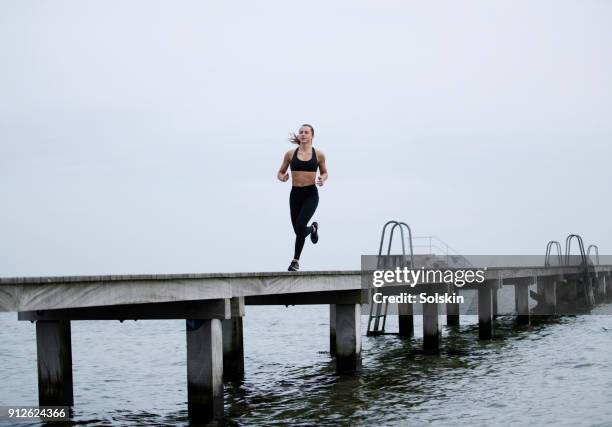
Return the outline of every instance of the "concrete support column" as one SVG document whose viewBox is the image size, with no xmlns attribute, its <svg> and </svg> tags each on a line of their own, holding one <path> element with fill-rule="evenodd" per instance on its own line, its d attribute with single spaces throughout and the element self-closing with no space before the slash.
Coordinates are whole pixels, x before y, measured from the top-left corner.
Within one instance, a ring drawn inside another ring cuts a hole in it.
<svg viewBox="0 0 612 427">
<path fill-rule="evenodd" d="M 543 291 L 545 310 L 545 314 L 550 315 L 555 315 L 557 312 L 557 285 L 560 281 L 560 277 L 551 276 L 547 276 L 549 277 L 542 278 L 543 282 Z"/>
<path fill-rule="evenodd" d="M 336 304 L 335 309 L 336 343 L 336 366 L 338 372 L 347 372 L 359 370 L 361 367 L 361 333 L 360 329 L 361 313 L 361 304 Z"/>
<path fill-rule="evenodd" d="M 214 419 L 219 419 L 223 417 L 223 345 L 221 320 L 216 319 L 186 320 L 187 358 L 188 404 L 188 413 L 191 421 L 208 421 Z"/>
<path fill-rule="evenodd" d="M 593 305 L 599 303 L 600 301 L 600 275 L 596 273 L 592 273 L 594 274 L 589 274 L 592 292 L 592 301 Z"/>
<path fill-rule="evenodd" d="M 439 351 L 441 338 L 438 319 L 439 311 L 437 303 L 423 303 L 423 348 L 426 353 L 438 353 Z"/>
<path fill-rule="evenodd" d="M 244 297 L 235 297 L 230 300 L 231 319 L 222 320 L 223 352 L 223 376 L 225 380 L 238 381 L 244 379 L 244 358 L 243 335 L 243 320 L 245 312 L 244 305 Z"/>
<path fill-rule="evenodd" d="M 535 312 L 538 316 L 546 316 L 549 314 L 549 310 L 547 308 L 546 301 L 547 281 L 551 278 L 547 276 L 541 276 L 536 278 L 536 292 L 534 293 L 530 292 L 532 298 L 537 299 L 537 304 Z"/>
<path fill-rule="evenodd" d="M 578 301 L 577 302 L 578 296 L 578 287 L 579 281 L 577 275 L 571 275 L 571 276 L 567 278 L 568 290 L 568 302 L 573 304 L 576 305 Z"/>
<path fill-rule="evenodd" d="M 71 352 L 71 329 L 69 320 L 38 320 L 36 324 L 38 379 L 39 406 L 74 406 L 73 393 L 72 359 Z"/>
<path fill-rule="evenodd" d="M 498 289 L 497 284 L 491 289 L 492 295 L 492 316 L 493 320 L 497 318 L 499 314 L 498 305 Z"/>
<path fill-rule="evenodd" d="M 460 303 L 447 303 L 446 306 L 447 326 L 460 326 Z M 459 289 L 451 283 L 448 287 L 447 294 L 450 296 L 459 296 Z"/>
<path fill-rule="evenodd" d="M 578 299 L 578 279 L 577 275 L 569 275 L 565 277 L 565 281 L 563 284 L 563 307 L 564 309 L 562 314 L 575 314 L 578 306 L 579 306 Z"/>
<path fill-rule="evenodd" d="M 413 304 L 409 303 L 398 303 L 398 312 L 399 332 L 399 336 L 410 338 L 414 337 L 414 329 Z"/>
<path fill-rule="evenodd" d="M 596 278 L 590 273 L 586 275 L 585 289 L 586 297 L 586 303 L 587 307 L 592 307 L 596 304 L 596 299 L 597 285 Z"/>
<path fill-rule="evenodd" d="M 530 281 L 521 281 L 515 285 L 515 296 L 517 316 L 517 323 L 525 325 L 530 323 L 529 298 L 529 287 Z"/>
<path fill-rule="evenodd" d="M 494 334 L 493 311 L 493 291 L 490 282 L 483 282 L 478 288 L 478 315 L 479 339 L 484 340 L 492 339 Z"/>
<path fill-rule="evenodd" d="M 336 354 L 336 305 L 331 303 L 329 307 L 330 309 L 330 353 L 333 358 Z"/>
<path fill-rule="evenodd" d="M 606 273 L 602 272 L 598 272 L 600 273 L 597 273 L 598 293 L 598 302 L 605 302 L 606 300 Z"/>
</svg>

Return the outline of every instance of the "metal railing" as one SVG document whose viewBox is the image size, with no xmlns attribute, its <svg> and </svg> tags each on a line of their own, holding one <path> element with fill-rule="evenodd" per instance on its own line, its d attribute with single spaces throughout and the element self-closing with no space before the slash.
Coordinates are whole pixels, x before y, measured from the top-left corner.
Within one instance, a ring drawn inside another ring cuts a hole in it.
<svg viewBox="0 0 612 427">
<path fill-rule="evenodd" d="M 554 245 L 557 249 L 558 264 L 559 266 L 563 265 L 563 261 L 561 244 L 558 241 L 552 240 L 547 243 L 546 249 L 545 262 L 545 264 L 544 262 L 545 267 L 550 267 L 550 259 L 552 247 Z"/>
<path fill-rule="evenodd" d="M 571 243 L 572 239 L 576 239 L 578 242 L 580 251 L 580 255 L 582 260 L 582 264 L 587 265 L 587 259 L 585 250 L 583 240 L 581 236 L 576 234 L 569 234 L 566 239 L 566 243 L 565 264 L 569 266 L 570 262 Z"/>
<path fill-rule="evenodd" d="M 381 234 L 377 263 L 378 268 L 389 267 L 380 264 L 383 260 L 382 256 L 384 243 L 387 227 L 392 224 L 389 234 L 389 240 L 387 248 L 387 258 L 391 255 L 393 236 L 396 228 L 399 227 L 401 239 L 402 256 L 401 265 L 407 261 L 406 256 L 406 249 L 404 229 L 407 229 L 408 239 L 408 245 L 410 252 L 410 257 L 409 266 L 411 269 L 414 265 L 414 253 L 412 239 L 412 233 L 410 227 L 404 222 L 392 220 L 386 223 L 383 227 Z M 388 308 L 388 302 L 378 303 L 370 301 L 370 311 L 367 329 L 367 335 L 379 335 L 385 333 L 386 319 Z M 374 323 L 372 328 L 372 321 Z"/>
<path fill-rule="evenodd" d="M 401 236 L 402 254 L 405 258 L 406 254 L 404 228 L 406 228 L 408 233 L 408 237 L 410 253 L 410 266 L 412 267 L 414 264 L 414 258 L 413 241 L 412 233 L 410 227 L 405 223 L 392 220 L 384 224 L 382 231 L 378 255 L 380 257 L 382 253 L 386 229 L 390 224 L 394 224 L 389 233 L 389 241 L 387 251 L 387 255 L 391 255 L 392 242 L 395 228 L 399 226 Z"/>
<path fill-rule="evenodd" d="M 588 246 L 587 251 L 587 259 L 590 259 L 590 254 L 592 247 L 595 251 L 595 255 L 596 265 L 600 265 L 599 256 L 598 246 L 593 244 L 592 244 Z"/>
</svg>

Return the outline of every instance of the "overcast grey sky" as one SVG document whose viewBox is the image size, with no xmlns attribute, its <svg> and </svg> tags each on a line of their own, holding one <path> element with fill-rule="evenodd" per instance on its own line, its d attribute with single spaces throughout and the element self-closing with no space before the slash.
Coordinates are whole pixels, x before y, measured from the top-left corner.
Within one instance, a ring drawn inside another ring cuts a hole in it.
<svg viewBox="0 0 612 427">
<path fill-rule="evenodd" d="M 407 221 L 417 235 L 436 234 L 464 254 L 542 254 L 549 239 L 563 240 L 568 233 L 581 233 L 587 243 L 599 243 L 601 254 L 612 252 L 610 185 L 612 155 L 612 1 L 421 1 L 377 0 L 342 2 L 258 1 L 254 2 L 196 1 L 50 1 L 0 0 L 0 195 L 4 207 L 0 214 L 0 276 L 285 270 L 291 258 L 294 238 L 288 208 L 289 185 L 274 178 L 288 144 L 286 136 L 305 122 L 315 125 L 315 146 L 326 153 L 330 177 L 321 191 L 316 217 L 321 227 L 320 243 L 314 247 L 308 241 L 302 256 L 302 269 L 359 269 L 359 255 L 377 251 L 380 228 L 389 217 Z"/>
</svg>

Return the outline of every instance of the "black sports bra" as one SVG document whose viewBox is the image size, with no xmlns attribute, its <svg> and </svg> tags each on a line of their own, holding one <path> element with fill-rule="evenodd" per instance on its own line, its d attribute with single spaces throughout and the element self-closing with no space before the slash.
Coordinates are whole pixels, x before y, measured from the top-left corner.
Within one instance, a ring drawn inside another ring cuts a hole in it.
<svg viewBox="0 0 612 427">
<path fill-rule="evenodd" d="M 318 168 L 318 161 L 314 147 L 312 149 L 312 154 L 311 159 L 307 161 L 303 161 L 299 159 L 297 155 L 299 148 L 296 149 L 293 155 L 292 159 L 290 163 L 290 167 L 292 171 L 303 171 L 316 172 Z"/>
</svg>

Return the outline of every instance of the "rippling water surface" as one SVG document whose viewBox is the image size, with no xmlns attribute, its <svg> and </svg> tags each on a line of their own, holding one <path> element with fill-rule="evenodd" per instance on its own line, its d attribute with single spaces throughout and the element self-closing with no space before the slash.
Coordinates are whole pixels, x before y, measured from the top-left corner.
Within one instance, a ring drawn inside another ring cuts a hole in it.
<svg viewBox="0 0 612 427">
<path fill-rule="evenodd" d="M 521 329 L 514 328 L 511 317 L 498 319 L 498 340 L 478 341 L 476 318 L 464 316 L 460 329 L 443 328 L 443 348 L 439 357 L 420 353 L 420 318 L 416 318 L 416 339 L 404 340 L 392 335 L 363 339 L 363 370 L 357 375 L 338 376 L 329 353 L 328 309 L 325 305 L 296 307 L 248 307 L 245 322 L 245 361 L 246 377 L 243 383 L 225 385 L 225 412 L 227 425 L 312 424 L 424 424 L 451 425 L 464 424 L 488 426 L 492 424 L 537 425 L 612 425 L 612 316 L 596 314 L 611 307 L 601 307 L 589 315 L 569 317 Z M 186 401 L 185 321 L 88 321 L 72 322 L 75 409 L 73 421 L 81 425 L 188 425 Z M 0 405 L 37 405 L 35 326 L 28 322 L 17 322 L 15 313 L 1 313 L 0 321 Z M 391 318 L 388 330 L 396 330 L 396 318 Z M 362 317 L 364 331 L 367 318 Z"/>
</svg>

